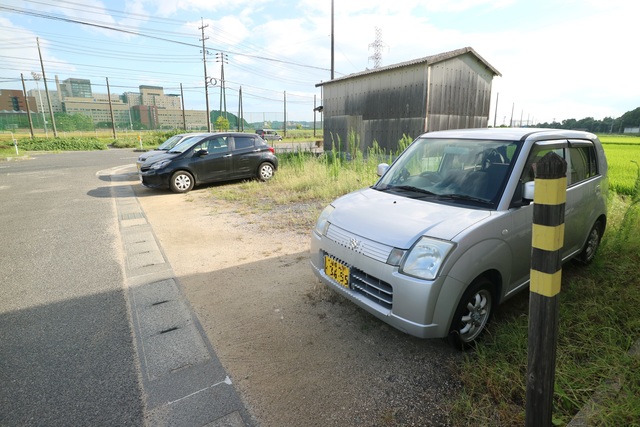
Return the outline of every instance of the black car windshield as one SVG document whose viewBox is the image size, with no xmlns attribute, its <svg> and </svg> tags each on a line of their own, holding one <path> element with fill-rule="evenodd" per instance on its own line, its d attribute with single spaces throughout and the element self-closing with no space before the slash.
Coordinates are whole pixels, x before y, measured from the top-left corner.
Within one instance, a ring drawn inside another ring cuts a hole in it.
<svg viewBox="0 0 640 427">
<path fill-rule="evenodd" d="M 505 186 L 511 166 L 515 159 L 518 143 L 510 141 L 419 138 L 397 159 L 373 188 L 382 191 L 406 192 L 407 196 L 416 198 L 415 193 L 432 196 L 429 200 L 477 205 L 482 203 L 488 207 L 496 205 Z"/>
</svg>

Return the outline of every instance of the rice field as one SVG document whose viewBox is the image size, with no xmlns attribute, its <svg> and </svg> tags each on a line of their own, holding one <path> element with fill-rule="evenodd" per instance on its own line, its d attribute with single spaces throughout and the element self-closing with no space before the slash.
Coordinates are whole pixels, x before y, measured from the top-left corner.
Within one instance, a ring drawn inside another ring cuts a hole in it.
<svg viewBox="0 0 640 427">
<path fill-rule="evenodd" d="M 600 135 L 600 139 L 603 144 L 609 167 L 609 175 L 610 189 L 621 195 L 631 195 L 638 179 L 640 164 L 640 136 L 606 135 Z"/>
</svg>

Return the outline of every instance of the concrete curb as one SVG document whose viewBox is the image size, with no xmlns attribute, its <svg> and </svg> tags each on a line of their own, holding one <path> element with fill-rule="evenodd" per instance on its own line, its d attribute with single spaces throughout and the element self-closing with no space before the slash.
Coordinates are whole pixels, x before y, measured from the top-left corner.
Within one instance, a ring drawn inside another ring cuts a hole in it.
<svg viewBox="0 0 640 427">
<path fill-rule="evenodd" d="M 131 184 L 136 181 L 135 165 L 111 169 L 109 176 L 112 185 L 110 191 L 115 201 L 119 230 L 124 250 L 126 291 L 128 295 L 132 324 L 140 368 L 142 386 L 145 399 L 146 425 L 183 427 L 198 426 L 250 427 L 256 424 L 241 400 L 231 379 L 222 365 L 183 292 L 180 284 L 136 196 Z"/>
</svg>

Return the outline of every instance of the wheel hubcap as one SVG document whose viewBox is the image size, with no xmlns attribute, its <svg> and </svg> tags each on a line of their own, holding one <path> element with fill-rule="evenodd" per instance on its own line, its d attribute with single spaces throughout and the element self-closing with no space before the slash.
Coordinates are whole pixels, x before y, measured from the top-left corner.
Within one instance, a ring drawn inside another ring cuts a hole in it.
<svg viewBox="0 0 640 427">
<path fill-rule="evenodd" d="M 261 171 L 261 175 L 263 179 L 270 179 L 273 173 L 271 168 L 264 166 Z"/>
<path fill-rule="evenodd" d="M 483 329 L 487 322 L 491 307 L 491 302 L 489 293 L 483 290 L 475 294 L 467 304 L 467 308 L 468 312 L 462 316 L 461 320 L 462 326 L 459 332 L 461 337 L 465 342 L 469 342 L 475 339 Z"/>
<path fill-rule="evenodd" d="M 176 187 L 181 190 L 185 190 L 189 188 L 190 184 L 190 178 L 185 175 L 180 175 L 176 177 L 175 182 Z"/>
</svg>

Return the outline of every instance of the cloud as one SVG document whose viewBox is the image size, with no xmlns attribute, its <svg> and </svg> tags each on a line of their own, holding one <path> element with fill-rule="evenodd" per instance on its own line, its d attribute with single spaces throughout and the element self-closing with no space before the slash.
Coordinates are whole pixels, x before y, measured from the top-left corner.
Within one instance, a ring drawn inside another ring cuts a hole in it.
<svg viewBox="0 0 640 427">
<path fill-rule="evenodd" d="M 51 52 L 48 48 L 48 43 L 46 38 L 38 37 L 38 34 L 30 30 L 14 25 L 11 21 L 0 17 L 0 39 L 3 40 L 3 45 L 0 55 L 2 55 L 2 68 L 6 70 L 12 70 L 11 75 L 17 79 L 19 73 L 24 74 L 25 79 L 31 79 L 31 72 L 36 72 L 42 74 L 36 38 L 38 38 L 40 43 L 40 50 L 42 57 L 46 59 L 48 65 L 46 71 L 49 80 L 56 71 L 65 72 L 73 72 L 75 67 L 63 59 L 55 56 Z M 13 70 L 19 70 L 17 74 Z"/>
</svg>

